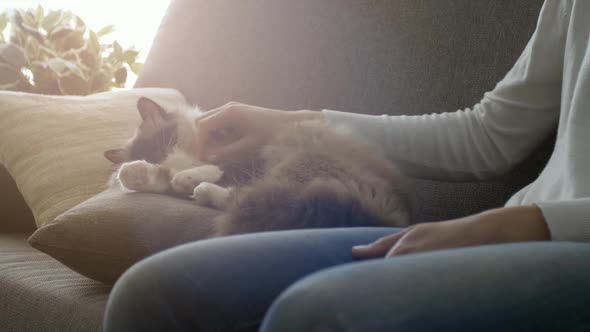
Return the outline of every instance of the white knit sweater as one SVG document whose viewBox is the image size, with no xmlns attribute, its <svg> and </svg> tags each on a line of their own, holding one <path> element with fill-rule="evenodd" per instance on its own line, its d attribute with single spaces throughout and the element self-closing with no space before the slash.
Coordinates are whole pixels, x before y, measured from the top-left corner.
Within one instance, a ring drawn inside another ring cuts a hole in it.
<svg viewBox="0 0 590 332">
<path fill-rule="evenodd" d="M 353 127 L 381 146 L 391 158 L 400 162 L 411 175 L 439 179 L 465 180 L 470 179 L 485 179 L 507 172 L 531 153 L 558 125 L 558 136 L 554 152 L 544 170 L 535 181 L 517 193 L 507 202 L 506 206 L 536 204 L 540 207 L 548 224 L 553 241 L 590 241 L 590 0 L 546 0 L 541 11 L 535 32 L 515 65 L 492 91 L 485 93 L 483 99 L 472 108 L 453 112 L 415 116 L 362 115 L 325 110 L 323 112 L 331 123 Z"/>
</svg>

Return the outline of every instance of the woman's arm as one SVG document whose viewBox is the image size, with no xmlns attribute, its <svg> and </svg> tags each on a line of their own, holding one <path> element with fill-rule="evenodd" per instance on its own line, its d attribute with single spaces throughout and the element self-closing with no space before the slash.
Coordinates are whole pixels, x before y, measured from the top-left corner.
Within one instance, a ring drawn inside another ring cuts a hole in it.
<svg viewBox="0 0 590 332">
<path fill-rule="evenodd" d="M 197 120 L 196 154 L 201 160 L 216 161 L 234 157 L 239 154 L 244 153 L 267 142 L 270 137 L 281 128 L 284 124 L 308 120 L 324 120 L 323 113 L 304 110 L 288 112 L 233 102 L 227 104 L 206 113 Z M 223 145 L 215 144 L 216 133 L 222 131 L 229 131 L 235 136 L 235 140 Z"/>
<path fill-rule="evenodd" d="M 552 240 L 559 241 L 575 241 L 586 242 L 590 241 L 590 197 L 558 201 L 549 201 L 537 203 L 542 213 L 550 231 Z"/>
<path fill-rule="evenodd" d="M 530 154 L 556 127 L 559 115 L 561 80 L 566 33 L 569 19 L 569 1 L 547 0 L 542 9 L 535 32 L 518 60 L 502 81 L 490 92 L 486 93 L 480 103 L 469 109 L 448 113 L 413 116 L 377 116 L 345 113 L 326 110 L 322 111 L 331 123 L 353 127 L 380 146 L 389 157 L 400 162 L 407 173 L 417 177 L 463 180 L 475 178 L 484 179 L 506 172 Z"/>
<path fill-rule="evenodd" d="M 352 254 L 357 258 L 388 257 L 430 251 L 493 244 L 551 240 L 550 233 L 542 213 L 536 205 L 524 206 L 494 209 L 474 215 L 449 221 L 417 224 L 409 227 L 398 233 L 381 238 L 371 244 L 353 247 Z"/>
</svg>

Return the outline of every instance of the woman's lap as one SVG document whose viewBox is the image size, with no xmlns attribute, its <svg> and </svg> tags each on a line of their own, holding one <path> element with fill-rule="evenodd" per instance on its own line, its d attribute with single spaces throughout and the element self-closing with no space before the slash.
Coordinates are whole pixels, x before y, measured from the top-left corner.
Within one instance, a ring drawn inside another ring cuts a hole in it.
<svg viewBox="0 0 590 332">
<path fill-rule="evenodd" d="M 271 232 L 236 236 L 200 241 L 176 247 L 153 256 L 132 267 L 116 284 L 107 306 L 105 331 L 162 331 L 166 330 L 207 331 L 235 331 L 252 329 L 259 324 L 264 314 L 274 299 L 286 288 L 300 278 L 325 268 L 352 262 L 351 247 L 358 244 L 365 244 L 383 236 L 396 232 L 395 228 L 348 228 Z"/>
<path fill-rule="evenodd" d="M 581 301 L 590 296 L 590 245 L 569 243 L 530 243 L 459 249 L 405 256 L 388 260 L 355 261 L 349 252 L 353 245 L 367 243 L 396 231 L 390 228 L 339 229 L 288 231 L 239 236 L 196 242 L 178 247 L 152 257 L 135 266 L 117 283 L 108 305 L 105 324 L 106 331 L 132 331 L 167 330 L 234 331 L 254 329 L 278 295 L 283 293 L 274 303 L 265 321 L 263 331 L 321 331 L 438 330 L 508 330 L 507 326 L 514 326 L 514 330 L 566 330 L 567 324 L 582 323 L 582 318 L 590 315 L 589 309 Z"/>
<path fill-rule="evenodd" d="M 331 268 L 302 279 L 282 293 L 269 310 L 261 332 L 280 331 L 413 331 L 590 331 L 590 307 L 586 303 L 590 295 L 590 244 L 538 242 L 487 246 L 433 252 Z"/>
</svg>

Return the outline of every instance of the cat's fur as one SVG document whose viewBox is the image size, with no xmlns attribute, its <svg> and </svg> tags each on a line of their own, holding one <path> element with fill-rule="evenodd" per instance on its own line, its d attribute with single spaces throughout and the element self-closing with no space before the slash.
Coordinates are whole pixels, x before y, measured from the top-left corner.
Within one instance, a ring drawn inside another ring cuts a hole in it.
<svg viewBox="0 0 590 332">
<path fill-rule="evenodd" d="M 142 121 L 135 135 L 125 148 L 106 151 L 104 157 L 120 165 L 116 178 L 123 187 L 131 190 L 164 193 L 177 193 L 189 195 L 198 203 L 226 211 L 217 221 L 217 235 L 222 235 L 284 229 L 350 226 L 407 226 L 410 221 L 412 198 L 407 180 L 391 161 L 385 159 L 374 146 L 368 144 L 350 130 L 335 128 L 320 121 L 308 121 L 287 125 L 267 144 L 247 155 L 218 165 L 205 164 L 194 157 L 196 130 L 195 119 L 202 114 L 198 109 L 183 105 L 169 112 L 145 97 L 137 102 Z M 221 144 L 233 138 L 227 133 L 216 138 Z"/>
</svg>

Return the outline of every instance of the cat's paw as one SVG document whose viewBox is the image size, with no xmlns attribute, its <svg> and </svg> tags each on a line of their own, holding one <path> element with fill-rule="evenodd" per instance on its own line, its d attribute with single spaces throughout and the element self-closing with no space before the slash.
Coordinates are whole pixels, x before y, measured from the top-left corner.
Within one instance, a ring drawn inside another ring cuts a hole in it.
<svg viewBox="0 0 590 332">
<path fill-rule="evenodd" d="M 214 165 L 205 165 L 190 169 L 181 171 L 175 174 L 171 182 L 172 187 L 175 192 L 184 193 L 193 193 L 194 189 L 200 184 L 204 182 L 208 182 L 213 183 L 219 181 L 223 175 L 223 171 L 218 167 Z"/>
<path fill-rule="evenodd" d="M 164 192 L 168 190 L 168 180 L 169 174 L 166 170 L 156 165 L 151 164 L 142 160 L 140 161 L 134 161 L 123 164 L 119 170 L 117 178 L 123 187 L 130 190 L 145 192 Z"/>
<path fill-rule="evenodd" d="M 206 182 L 202 182 L 195 188 L 191 197 L 198 205 L 208 206 L 219 209 L 224 209 L 226 206 L 232 189 L 221 187 L 215 184 Z"/>
</svg>

